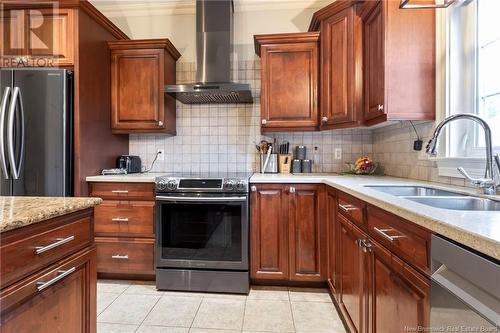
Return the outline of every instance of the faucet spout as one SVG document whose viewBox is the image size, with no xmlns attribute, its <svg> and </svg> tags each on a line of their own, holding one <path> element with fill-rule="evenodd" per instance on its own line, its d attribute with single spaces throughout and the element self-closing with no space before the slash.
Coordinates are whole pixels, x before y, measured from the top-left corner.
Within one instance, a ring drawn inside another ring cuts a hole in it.
<svg viewBox="0 0 500 333">
<path fill-rule="evenodd" d="M 500 175 L 500 158 L 497 153 L 493 158 L 493 149 L 491 132 L 491 128 L 485 120 L 474 114 L 464 113 L 466 114 L 458 114 L 450 116 L 446 118 L 436 126 L 436 128 L 426 147 L 426 153 L 432 156 L 436 156 L 438 152 L 438 140 L 444 126 L 453 121 L 461 119 L 467 119 L 476 122 L 483 128 L 486 146 L 486 165 L 484 178 L 477 179 L 470 176 L 463 168 L 459 167 L 458 170 L 461 174 L 473 184 L 478 186 L 484 188 L 484 193 L 489 194 L 496 194 L 496 189 L 500 183 L 496 178 L 495 171 Z"/>
</svg>

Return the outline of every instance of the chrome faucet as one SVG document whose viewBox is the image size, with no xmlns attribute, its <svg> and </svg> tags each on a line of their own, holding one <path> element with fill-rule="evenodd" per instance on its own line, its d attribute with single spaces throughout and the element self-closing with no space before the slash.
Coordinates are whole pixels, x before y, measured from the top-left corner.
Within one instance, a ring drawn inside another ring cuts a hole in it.
<svg viewBox="0 0 500 333">
<path fill-rule="evenodd" d="M 480 125 L 484 131 L 486 147 L 486 166 L 484 178 L 472 178 L 463 167 L 458 167 L 457 170 L 468 180 L 474 185 L 484 189 L 484 194 L 494 195 L 496 194 L 496 190 L 500 183 L 499 179 L 500 177 L 500 158 L 497 152 L 493 157 L 493 148 L 492 143 L 491 130 L 486 121 L 477 115 L 465 113 L 466 114 L 457 114 L 448 117 L 438 124 L 431 139 L 426 146 L 426 151 L 429 155 L 436 156 L 438 152 L 438 141 L 442 128 L 447 124 L 455 120 L 464 119 L 472 120 Z M 497 175 L 495 175 L 495 168 L 497 171 Z"/>
</svg>

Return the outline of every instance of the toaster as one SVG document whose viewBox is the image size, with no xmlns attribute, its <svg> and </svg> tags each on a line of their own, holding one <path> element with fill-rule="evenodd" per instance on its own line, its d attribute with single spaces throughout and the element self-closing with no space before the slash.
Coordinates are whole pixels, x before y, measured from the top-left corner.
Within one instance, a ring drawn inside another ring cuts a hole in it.
<svg viewBox="0 0 500 333">
<path fill-rule="evenodd" d="M 121 169 L 126 170 L 127 174 L 132 173 L 140 173 L 141 171 L 141 160 L 139 156 L 131 155 L 121 155 L 117 160 L 117 168 Z"/>
</svg>

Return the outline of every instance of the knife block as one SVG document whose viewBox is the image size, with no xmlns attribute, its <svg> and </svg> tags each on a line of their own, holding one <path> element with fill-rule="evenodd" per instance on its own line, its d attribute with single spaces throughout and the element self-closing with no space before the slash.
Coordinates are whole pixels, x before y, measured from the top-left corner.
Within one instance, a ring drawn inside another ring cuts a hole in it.
<svg viewBox="0 0 500 333">
<path fill-rule="evenodd" d="M 284 174 L 290 174 L 291 169 L 292 159 L 293 159 L 292 154 L 281 154 L 283 155 L 279 155 L 279 173 Z"/>
</svg>

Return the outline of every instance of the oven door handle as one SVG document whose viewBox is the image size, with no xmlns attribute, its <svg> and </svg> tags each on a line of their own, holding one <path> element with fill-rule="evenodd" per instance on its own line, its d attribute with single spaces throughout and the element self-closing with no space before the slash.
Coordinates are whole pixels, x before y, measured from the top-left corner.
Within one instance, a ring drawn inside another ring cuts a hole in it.
<svg viewBox="0 0 500 333">
<path fill-rule="evenodd" d="M 166 196 L 156 196 L 156 200 L 158 201 L 177 202 L 242 202 L 247 201 L 247 197 L 246 196 L 230 197 L 186 197 Z"/>
</svg>

